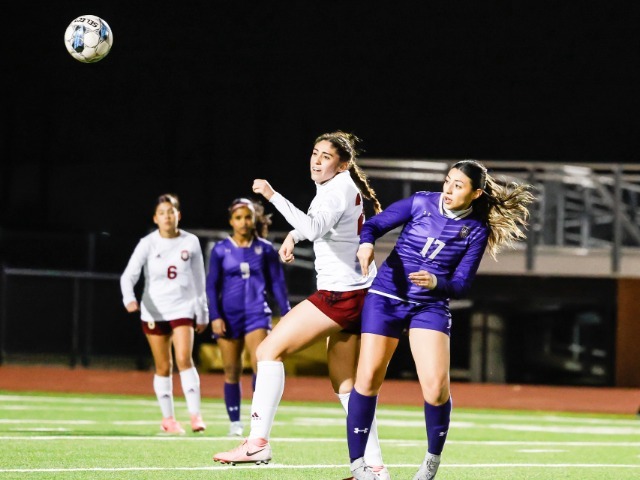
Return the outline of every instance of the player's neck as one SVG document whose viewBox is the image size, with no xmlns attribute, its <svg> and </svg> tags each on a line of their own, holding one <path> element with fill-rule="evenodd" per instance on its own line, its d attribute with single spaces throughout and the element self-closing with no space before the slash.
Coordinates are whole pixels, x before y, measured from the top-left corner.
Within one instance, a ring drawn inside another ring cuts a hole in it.
<svg viewBox="0 0 640 480">
<path fill-rule="evenodd" d="M 240 247 L 248 247 L 251 243 L 253 240 L 253 235 L 246 236 L 242 235 L 237 235 L 235 234 L 231 236 L 234 242 L 235 243 Z"/>
<path fill-rule="evenodd" d="M 159 229 L 159 233 L 162 238 L 175 238 L 179 236 L 180 234 L 179 229 L 178 229 L 167 231 Z"/>
</svg>

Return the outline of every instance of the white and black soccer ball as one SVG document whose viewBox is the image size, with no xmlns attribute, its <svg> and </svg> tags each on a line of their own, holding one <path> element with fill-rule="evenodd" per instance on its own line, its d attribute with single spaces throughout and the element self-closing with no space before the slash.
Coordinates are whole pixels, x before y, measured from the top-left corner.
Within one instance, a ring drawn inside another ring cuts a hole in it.
<svg viewBox="0 0 640 480">
<path fill-rule="evenodd" d="M 81 62 L 86 63 L 94 63 L 104 58 L 109 52 L 113 43 L 113 35 L 110 27 L 104 20 L 97 16 L 91 15 L 84 15 L 75 19 L 70 23 L 65 32 L 64 37 L 65 46 L 72 57 Z"/>
</svg>

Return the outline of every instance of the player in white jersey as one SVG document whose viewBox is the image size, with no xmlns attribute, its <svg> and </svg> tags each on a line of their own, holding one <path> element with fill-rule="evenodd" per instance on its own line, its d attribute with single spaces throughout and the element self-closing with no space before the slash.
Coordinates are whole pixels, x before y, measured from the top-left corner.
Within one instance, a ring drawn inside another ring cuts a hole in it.
<svg viewBox="0 0 640 480">
<path fill-rule="evenodd" d="M 121 278 L 121 288 L 125 307 L 129 313 L 141 311 L 142 327 L 148 341 L 155 362 L 155 372 L 153 385 L 163 416 L 161 429 L 168 433 L 185 433 L 179 422 L 175 419 L 172 380 L 172 345 L 174 352 L 193 432 L 202 432 L 206 427 L 200 414 L 200 379 L 192 360 L 194 332 L 203 333 L 209 322 L 208 307 L 205 289 L 205 275 L 203 257 L 199 241 L 196 236 L 178 228 L 180 217 L 179 201 L 176 195 L 164 194 L 157 199 L 153 221 L 159 228 L 141 239 L 135 249 Z M 136 299 L 134 288 L 139 279 L 141 270 L 144 270 L 145 283 L 141 306 Z"/>
<path fill-rule="evenodd" d="M 382 209 L 364 174 L 356 164 L 356 137 L 342 132 L 332 132 L 316 138 L 310 161 L 310 173 L 316 187 L 316 194 L 306 214 L 301 211 L 273 189 L 265 179 L 254 180 L 253 190 L 270 201 L 294 228 L 285 239 L 279 253 L 285 264 L 293 261 L 295 244 L 302 240 L 313 241 L 318 291 L 297 305 L 279 321 L 271 333 L 258 347 L 258 373 L 252 404 L 251 431 L 247 440 L 231 451 L 214 454 L 214 460 L 224 463 L 266 463 L 271 460 L 271 447 L 268 441 L 277 408 L 284 390 L 284 358 L 305 348 L 319 340 L 327 339 L 327 350 L 330 379 L 335 392 L 346 410 L 351 389 L 354 383 L 360 328 L 360 315 L 365 294 L 375 275 L 375 267 L 369 269 L 368 275 L 363 276 L 357 256 L 359 233 L 364 221 L 362 196 L 373 201 L 376 213 Z M 380 479 L 389 479 L 389 474 L 383 463 L 374 422 L 366 455 L 368 465 L 375 465 Z"/>
</svg>

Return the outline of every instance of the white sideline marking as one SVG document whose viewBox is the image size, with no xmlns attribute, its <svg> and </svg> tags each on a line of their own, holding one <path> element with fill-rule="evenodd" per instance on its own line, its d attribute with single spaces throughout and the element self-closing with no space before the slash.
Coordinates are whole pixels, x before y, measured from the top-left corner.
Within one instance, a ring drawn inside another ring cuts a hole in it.
<svg viewBox="0 0 640 480">
<path fill-rule="evenodd" d="M 637 425 L 637 419 L 615 418 L 591 418 L 590 414 L 572 414 L 569 418 L 554 414 L 548 415 L 515 414 L 511 412 L 501 413 L 479 413 L 454 410 L 456 418 L 465 420 L 482 419 L 493 419 L 502 421 L 513 420 L 523 423 L 529 421 L 537 423 L 545 422 L 556 423 L 580 423 Z M 43 403 L 55 403 L 59 402 L 81 404 L 88 410 L 101 410 L 95 405 L 104 405 L 112 409 L 116 406 L 157 406 L 157 401 L 153 399 L 138 399 L 116 398 L 111 399 L 95 398 L 90 399 L 92 407 L 86 407 L 87 399 L 70 396 L 53 396 L 19 395 L 5 394 L 0 396 L 0 402 L 18 402 L 22 404 L 26 402 Z M 282 405 L 278 406 L 278 411 L 299 412 L 304 415 L 311 409 L 317 415 L 321 414 L 342 416 L 343 411 L 337 403 L 336 406 L 311 407 L 292 405 Z M 407 417 L 422 420 L 424 415 L 422 409 L 413 411 L 399 410 L 388 408 L 383 406 L 377 409 L 379 416 L 390 417 Z M 203 408 L 218 407 L 222 404 L 222 399 L 205 398 L 203 402 Z M 185 403 L 182 399 L 176 397 L 176 404 L 181 405 Z M 1 410 L 7 407 L 0 407 Z"/>
<path fill-rule="evenodd" d="M 130 467 L 108 468 L 99 467 L 81 468 L 51 468 L 29 469 L 0 469 L 0 473 L 36 473 L 89 472 L 113 472 L 136 471 L 212 471 L 250 469 L 269 469 L 273 470 L 296 469 L 307 469 L 348 468 L 349 464 L 335 465 L 320 464 L 314 465 L 294 465 L 270 464 L 257 466 L 253 465 L 186 467 Z M 475 469 L 480 468 L 576 468 L 639 469 L 640 465 L 623 464 L 517 464 L 445 464 L 440 466 L 441 469 L 456 468 L 471 468 Z M 417 464 L 389 464 L 390 468 L 414 468 L 420 466 Z"/>
<path fill-rule="evenodd" d="M 640 435 L 640 427 L 621 426 L 604 426 L 554 425 L 510 424 L 487 424 L 451 421 L 451 429 L 487 429 L 526 432 L 541 432 L 553 434 L 611 435 Z M 121 426 L 143 426 L 158 424 L 157 420 L 117 420 L 111 421 L 79 420 L 27 419 L 14 419 L 0 418 L 0 424 L 41 424 L 89 425 L 105 424 Z M 278 420 L 275 425 L 320 426 L 344 427 L 344 418 L 337 417 L 330 419 L 323 418 L 305 417 L 304 419 L 294 418 L 287 421 Z M 409 422 L 379 419 L 377 423 L 381 426 L 391 426 L 424 429 L 424 421 Z M 211 426 L 218 425 L 224 425 L 228 422 L 226 418 L 218 421 L 219 416 L 206 417 L 213 418 L 208 422 Z"/>
<path fill-rule="evenodd" d="M 566 450 L 556 449 L 524 449 L 520 450 L 516 450 L 517 452 L 522 453 L 562 453 L 567 452 Z"/>
<path fill-rule="evenodd" d="M 0 441 L 48 441 L 71 440 L 85 441 L 89 440 L 104 441 L 139 441 L 143 440 L 152 441 L 165 441 L 228 442 L 233 439 L 227 436 L 210 437 L 204 436 L 183 436 L 177 435 L 173 436 L 160 433 L 156 436 L 124 436 L 62 435 L 30 436 L 8 435 L 0 436 Z M 540 441 L 483 441 L 461 440 L 448 440 L 447 444 L 483 446 L 522 446 L 549 447 L 553 446 L 566 447 L 640 447 L 640 442 L 614 442 L 552 441 L 548 442 Z M 272 437 L 271 442 L 276 443 L 345 443 L 345 438 L 304 438 Z M 380 439 L 380 443 L 399 446 L 425 446 L 425 440 L 387 439 Z"/>
<path fill-rule="evenodd" d="M 593 435 L 640 435 L 640 427 L 633 427 L 611 426 L 607 427 L 585 426 L 546 426 L 519 424 L 492 424 L 483 426 L 485 428 L 513 431 L 526 432 L 533 432 L 556 433 L 561 434 L 574 433 Z"/>
<path fill-rule="evenodd" d="M 97 421 L 89 420 L 47 420 L 25 419 L 6 419 L 0 418 L 0 424 L 35 424 L 33 423 L 42 424 L 54 424 L 77 425 L 94 425 L 98 423 Z"/>
</svg>

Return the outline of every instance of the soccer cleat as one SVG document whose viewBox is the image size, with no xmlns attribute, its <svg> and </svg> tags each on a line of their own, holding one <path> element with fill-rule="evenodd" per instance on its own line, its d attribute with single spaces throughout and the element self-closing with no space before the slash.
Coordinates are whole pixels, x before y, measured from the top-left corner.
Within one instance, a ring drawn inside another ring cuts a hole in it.
<svg viewBox="0 0 640 480">
<path fill-rule="evenodd" d="M 243 435 L 243 424 L 239 421 L 234 421 L 230 424 L 228 436 L 237 437 L 242 437 Z"/>
<path fill-rule="evenodd" d="M 268 464 L 272 457 L 271 447 L 267 440 L 263 439 L 246 439 L 240 445 L 229 451 L 217 453 L 213 456 L 213 460 L 221 463 L 234 465 L 238 463 L 245 463 Z"/>
<path fill-rule="evenodd" d="M 163 419 L 161 425 L 161 430 L 167 433 L 174 434 L 181 434 L 179 435 L 185 434 L 185 430 L 181 426 L 179 422 L 173 417 L 167 417 Z"/>
<path fill-rule="evenodd" d="M 360 457 L 352 462 L 350 466 L 351 471 L 353 480 L 378 480 L 378 478 L 368 465 L 367 465 L 362 457 Z"/>
<path fill-rule="evenodd" d="M 195 414 L 191 415 L 191 428 L 193 432 L 203 432 L 206 428 L 206 426 L 202 419 L 201 414 L 197 413 L 199 414 Z"/>
<path fill-rule="evenodd" d="M 440 455 L 434 455 L 427 452 L 427 453 L 417 472 L 413 478 L 413 480 L 431 480 L 435 478 L 440 462 Z"/>
<path fill-rule="evenodd" d="M 371 471 L 373 472 L 377 479 L 382 480 L 391 480 L 390 474 L 388 470 L 384 465 L 379 465 L 381 466 L 370 466 Z"/>
</svg>

